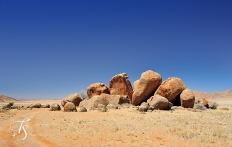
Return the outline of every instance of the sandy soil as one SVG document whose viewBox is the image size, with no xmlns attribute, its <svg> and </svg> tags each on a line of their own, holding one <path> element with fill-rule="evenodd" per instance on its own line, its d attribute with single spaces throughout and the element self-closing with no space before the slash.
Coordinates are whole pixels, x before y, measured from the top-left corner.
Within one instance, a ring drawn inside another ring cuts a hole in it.
<svg viewBox="0 0 232 147">
<path fill-rule="evenodd" d="M 105 147 L 123 146 L 128 147 L 144 146 L 147 147 L 161 146 L 168 147 L 216 147 L 220 146 L 225 147 L 232 147 L 232 105 L 222 105 L 216 110 L 209 110 L 198 112 L 187 111 L 187 109 L 171 111 L 161 111 L 157 110 L 152 112 L 146 112 L 146 114 L 141 114 L 132 108 L 126 108 L 118 110 L 110 110 L 107 112 L 98 112 L 97 110 L 86 112 L 64 112 L 60 111 L 52 112 L 45 108 L 38 108 L 30 110 L 19 110 L 15 109 L 0 114 L 0 146 L 7 147 L 61 147 L 80 146 L 87 147 Z M 21 125 L 25 127 L 25 132 L 22 128 L 20 135 L 18 131 L 21 123 L 15 121 L 21 121 L 27 119 L 31 119 Z M 43 104 L 52 103 L 56 101 L 40 101 Z M 219 110 L 223 107 L 229 108 L 229 110 Z M 22 104 L 28 104 L 27 102 L 21 103 Z"/>
</svg>

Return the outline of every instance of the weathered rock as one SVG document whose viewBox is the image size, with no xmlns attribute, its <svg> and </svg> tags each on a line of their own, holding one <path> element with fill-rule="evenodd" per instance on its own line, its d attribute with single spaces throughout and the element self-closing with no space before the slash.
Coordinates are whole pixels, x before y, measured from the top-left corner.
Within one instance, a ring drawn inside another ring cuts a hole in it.
<svg viewBox="0 0 232 147">
<path fill-rule="evenodd" d="M 28 107 L 33 108 L 41 108 L 41 104 L 39 103 L 34 103 L 36 104 L 32 104 Z"/>
<path fill-rule="evenodd" d="M 118 105 L 113 104 L 109 104 L 105 107 L 108 109 L 118 109 Z"/>
<path fill-rule="evenodd" d="M 61 100 L 61 106 L 65 107 L 63 106 L 68 102 L 65 100 Z"/>
<path fill-rule="evenodd" d="M 165 99 L 167 98 L 161 96 L 157 94 L 156 94 L 149 99 L 146 101 L 149 103 L 150 107 L 153 107 L 154 109 L 165 110 L 170 110 L 170 108 L 174 105 L 167 100 L 169 99 Z"/>
<path fill-rule="evenodd" d="M 87 94 L 90 100 L 93 96 L 98 95 L 99 95 L 103 93 L 110 94 L 109 88 L 104 84 L 102 83 L 94 83 L 90 85 L 87 89 Z"/>
<path fill-rule="evenodd" d="M 50 105 L 50 107 L 49 111 L 60 111 L 61 109 L 59 104 L 55 103 L 54 103 Z"/>
<path fill-rule="evenodd" d="M 93 96 L 91 99 L 87 100 L 83 100 L 80 104 L 79 107 L 85 107 L 85 108 L 93 110 L 94 109 L 98 108 L 98 104 L 102 104 L 106 106 L 107 104 L 108 106 L 109 102 L 106 97 L 100 96 L 101 95 L 97 95 Z"/>
<path fill-rule="evenodd" d="M 87 112 L 87 109 L 84 107 L 80 107 L 79 112 Z"/>
<path fill-rule="evenodd" d="M 50 105 L 48 104 L 44 105 L 42 105 L 42 108 L 50 108 Z"/>
<path fill-rule="evenodd" d="M 171 110 L 184 110 L 185 108 L 181 106 L 173 106 L 172 105 Z"/>
<path fill-rule="evenodd" d="M 218 104 L 216 102 L 210 101 L 208 103 L 208 108 L 211 109 L 217 109 Z"/>
<path fill-rule="evenodd" d="M 200 99 L 198 99 L 197 102 L 197 104 L 201 104 L 205 107 L 208 108 L 208 100 L 207 100 L 204 98 Z"/>
<path fill-rule="evenodd" d="M 132 100 L 133 89 L 131 85 L 131 82 L 127 79 L 129 78 L 126 73 L 121 73 L 123 74 L 118 74 L 113 77 L 112 78 L 110 81 L 109 86 L 110 90 L 110 94 L 113 95 L 127 95 L 129 99 L 130 104 Z"/>
<path fill-rule="evenodd" d="M 20 110 L 20 107 L 18 106 L 11 106 L 10 109 L 16 109 Z"/>
<path fill-rule="evenodd" d="M 200 110 L 206 110 L 207 108 L 202 104 L 194 104 L 193 110 L 199 109 Z"/>
<path fill-rule="evenodd" d="M 146 102 L 143 102 L 140 106 L 150 107 L 148 106 L 150 105 Z"/>
<path fill-rule="evenodd" d="M 139 106 L 139 111 L 142 112 L 147 112 L 148 108 L 147 106 Z"/>
<path fill-rule="evenodd" d="M 99 96 L 106 99 L 107 99 L 109 104 L 115 104 L 115 105 L 119 104 L 128 103 L 129 101 L 129 100 L 127 95 L 111 95 L 103 93 Z"/>
<path fill-rule="evenodd" d="M 71 102 L 67 102 L 64 106 L 64 112 L 76 112 L 77 110 L 76 111 L 76 106 L 72 103 Z"/>
<path fill-rule="evenodd" d="M 90 99 L 87 100 L 86 98 L 85 100 L 81 101 L 79 105 L 80 109 L 82 107 L 84 107 L 88 109 L 88 106 Z"/>
<path fill-rule="evenodd" d="M 139 106 L 139 111 L 142 112 L 147 112 L 147 111 L 149 107 L 148 103 L 144 102 Z"/>
<path fill-rule="evenodd" d="M 82 99 L 78 93 L 73 93 L 75 94 L 71 94 L 63 99 L 61 102 L 61 104 L 64 108 L 64 105 L 68 102 L 70 102 L 74 104 L 75 106 L 79 106 L 79 104 L 82 100 Z"/>
<path fill-rule="evenodd" d="M 186 87 L 182 80 L 181 79 L 176 77 L 171 77 L 173 78 L 169 78 L 164 81 L 158 88 L 155 93 L 156 94 L 160 95 L 168 99 L 168 101 L 173 102 L 171 103 L 176 103 L 177 100 L 179 104 L 180 103 L 179 100 L 180 97 L 178 96 L 180 95 L 182 91 L 186 89 Z"/>
<path fill-rule="evenodd" d="M 187 89 L 183 90 L 180 96 L 180 105 L 185 108 L 193 108 L 195 100 L 195 97 L 193 93 L 190 89 Z"/>
<path fill-rule="evenodd" d="M 98 110 L 101 112 L 106 112 L 107 110 L 106 106 L 102 104 L 98 104 Z"/>
<path fill-rule="evenodd" d="M 160 74 L 156 72 L 149 70 L 147 71 L 142 73 L 140 79 L 134 82 L 134 91 L 132 97 L 132 104 L 134 105 L 138 105 L 145 101 L 151 96 L 153 95 L 155 91 L 161 83 L 162 82 L 162 78 Z"/>
</svg>

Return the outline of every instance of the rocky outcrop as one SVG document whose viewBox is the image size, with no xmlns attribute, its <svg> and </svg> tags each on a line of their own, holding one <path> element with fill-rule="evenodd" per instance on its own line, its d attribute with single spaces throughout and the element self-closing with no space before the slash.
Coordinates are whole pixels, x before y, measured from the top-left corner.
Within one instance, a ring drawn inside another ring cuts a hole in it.
<svg viewBox="0 0 232 147">
<path fill-rule="evenodd" d="M 72 103 L 71 102 L 67 102 L 64 106 L 64 112 L 76 112 L 77 110 L 76 111 L 76 106 Z"/>
<path fill-rule="evenodd" d="M 64 105 L 68 102 L 70 102 L 74 104 L 75 106 L 79 106 L 79 104 L 82 100 L 82 99 L 78 93 L 73 93 L 75 94 L 71 94 L 63 99 L 61 102 L 61 104 L 64 108 Z"/>
<path fill-rule="evenodd" d="M 118 104 L 128 103 L 129 101 L 128 96 L 126 95 L 114 95 L 104 94 L 104 93 L 99 96 L 101 97 L 105 97 L 103 98 L 107 99 L 108 103 L 111 104 L 117 105 Z"/>
<path fill-rule="evenodd" d="M 48 104 L 44 105 L 42 105 L 42 108 L 50 108 L 50 105 Z"/>
<path fill-rule="evenodd" d="M 152 109 L 165 110 L 170 110 L 170 108 L 174 105 L 167 100 L 169 99 L 165 99 L 167 98 L 161 96 L 157 94 L 155 94 L 155 95 L 148 99 L 147 102 L 149 103 L 150 107 L 154 108 Z"/>
<path fill-rule="evenodd" d="M 106 105 L 100 104 L 98 104 L 98 110 L 101 112 L 106 112 L 107 110 Z"/>
<path fill-rule="evenodd" d="M 180 105 L 185 108 L 193 108 L 194 107 L 195 97 L 193 93 L 190 89 L 187 89 L 183 90 L 180 96 Z"/>
<path fill-rule="evenodd" d="M 125 73 L 121 73 L 123 74 L 118 74 L 113 77 L 112 78 L 110 81 L 109 86 L 110 90 L 110 94 L 113 95 L 127 95 L 129 99 L 130 104 L 132 100 L 133 89 L 131 85 L 131 82 L 127 79 L 129 78 L 127 74 Z"/>
<path fill-rule="evenodd" d="M 109 104 L 117 105 L 119 104 L 128 103 L 128 98 L 127 96 L 117 95 L 111 95 L 103 93 L 100 95 L 96 95 L 92 97 L 92 98 L 88 100 L 84 100 L 81 102 L 80 103 L 79 107 L 84 107 L 88 109 L 96 109 L 98 105 L 98 104 L 102 104 L 106 106 Z"/>
<path fill-rule="evenodd" d="M 36 104 L 32 104 L 28 107 L 31 108 L 41 108 L 43 106 L 39 103 L 34 103 Z"/>
<path fill-rule="evenodd" d="M 147 71 L 142 73 L 140 79 L 134 82 L 134 91 L 132 97 L 132 104 L 134 105 L 138 105 L 145 101 L 151 96 L 153 95 L 155 91 L 161 83 L 162 82 L 162 78 L 160 74 L 156 72 L 149 70 Z"/>
<path fill-rule="evenodd" d="M 55 103 L 54 103 L 50 105 L 50 107 L 49 111 L 60 111 L 61 109 L 59 104 Z"/>
<path fill-rule="evenodd" d="M 173 78 L 169 78 L 164 81 L 158 88 L 155 93 L 156 94 L 157 94 L 166 98 L 172 103 L 180 103 L 180 97 L 179 97 L 182 91 L 186 89 L 186 87 L 182 80 L 181 79 L 176 77 L 171 77 Z"/>
<path fill-rule="evenodd" d="M 94 109 L 98 108 L 98 104 L 102 104 L 106 106 L 110 103 L 109 102 L 106 97 L 100 96 L 101 95 L 96 95 L 94 96 L 90 99 L 89 100 L 85 100 L 81 102 L 80 103 L 79 107 L 84 107 L 91 110 Z"/>
<path fill-rule="evenodd" d="M 109 104 L 105 107 L 108 109 L 118 109 L 120 105 L 110 104 Z"/>
<path fill-rule="evenodd" d="M 209 104 L 208 100 L 207 100 L 204 98 L 200 99 L 199 98 L 196 102 L 197 104 L 201 104 L 205 107 L 208 108 L 208 102 Z"/>
<path fill-rule="evenodd" d="M 110 94 L 109 88 L 104 84 L 102 83 L 94 83 L 90 85 L 87 89 L 87 94 L 90 100 L 93 96 L 98 95 L 99 95 L 103 93 Z"/>
</svg>

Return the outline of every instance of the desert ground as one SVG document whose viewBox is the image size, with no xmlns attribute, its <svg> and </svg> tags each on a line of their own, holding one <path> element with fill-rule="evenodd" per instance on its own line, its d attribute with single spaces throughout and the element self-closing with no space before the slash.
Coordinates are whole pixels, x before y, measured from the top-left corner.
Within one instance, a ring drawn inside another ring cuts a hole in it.
<svg viewBox="0 0 232 147">
<path fill-rule="evenodd" d="M 129 106 L 124 106 L 120 109 L 112 110 L 111 109 L 106 112 L 101 112 L 94 110 L 87 112 L 73 112 L 51 111 L 47 108 L 34 108 L 31 110 L 20 110 L 14 109 L 0 113 L 0 146 L 5 147 L 68 147 L 72 146 L 85 147 L 110 147 L 119 146 L 134 147 L 139 146 L 152 147 L 156 146 L 173 147 L 216 147 L 220 146 L 225 147 L 232 147 L 232 104 L 227 105 L 223 103 L 215 110 L 209 110 L 195 112 L 189 111 L 186 109 L 177 109 L 173 111 L 169 111 L 155 110 L 151 112 L 141 113 Z M 32 103 L 40 102 L 42 104 L 47 104 L 56 102 L 60 103 L 60 100 L 40 100 L 36 101 L 30 101 L 16 102 L 15 105 L 28 105 Z M 22 125 L 21 132 L 17 133 L 21 124 Z M 18 122 L 26 119 L 30 119 L 26 122 Z M 221 108 L 227 108 L 230 110 L 221 110 Z"/>
</svg>

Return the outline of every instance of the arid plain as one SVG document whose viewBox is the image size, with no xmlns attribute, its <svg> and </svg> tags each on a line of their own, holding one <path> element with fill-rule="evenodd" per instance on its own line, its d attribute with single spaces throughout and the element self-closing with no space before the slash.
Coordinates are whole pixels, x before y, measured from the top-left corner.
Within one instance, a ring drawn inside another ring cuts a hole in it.
<svg viewBox="0 0 232 147">
<path fill-rule="evenodd" d="M 31 110 L 23 110 L 13 109 L 9 111 L 0 113 L 0 129 L 1 133 L 0 138 L 0 146 L 7 147 L 19 147 L 23 146 L 30 147 L 42 147 L 81 146 L 85 147 L 92 146 L 94 147 L 123 146 L 133 147 L 138 146 L 146 146 L 151 147 L 155 146 L 176 147 L 211 147 L 213 146 L 232 147 L 232 105 L 225 105 L 222 100 L 221 103 L 216 110 L 206 109 L 208 110 L 194 112 L 187 109 L 178 109 L 166 111 L 162 110 L 155 110 L 151 112 L 142 113 L 128 105 L 124 106 L 120 109 L 114 110 L 109 110 L 105 113 L 94 110 L 87 112 L 76 112 L 48 111 L 48 108 L 34 108 Z M 55 102 L 60 103 L 60 100 L 37 100 L 32 101 L 27 101 L 15 102 L 15 105 L 25 106 L 33 103 L 50 104 Z M 22 122 L 15 122 L 27 119 L 31 119 L 23 124 L 25 131 L 22 129 L 20 134 L 17 132 Z M 220 108 L 228 108 L 227 110 L 223 110 Z"/>
</svg>

